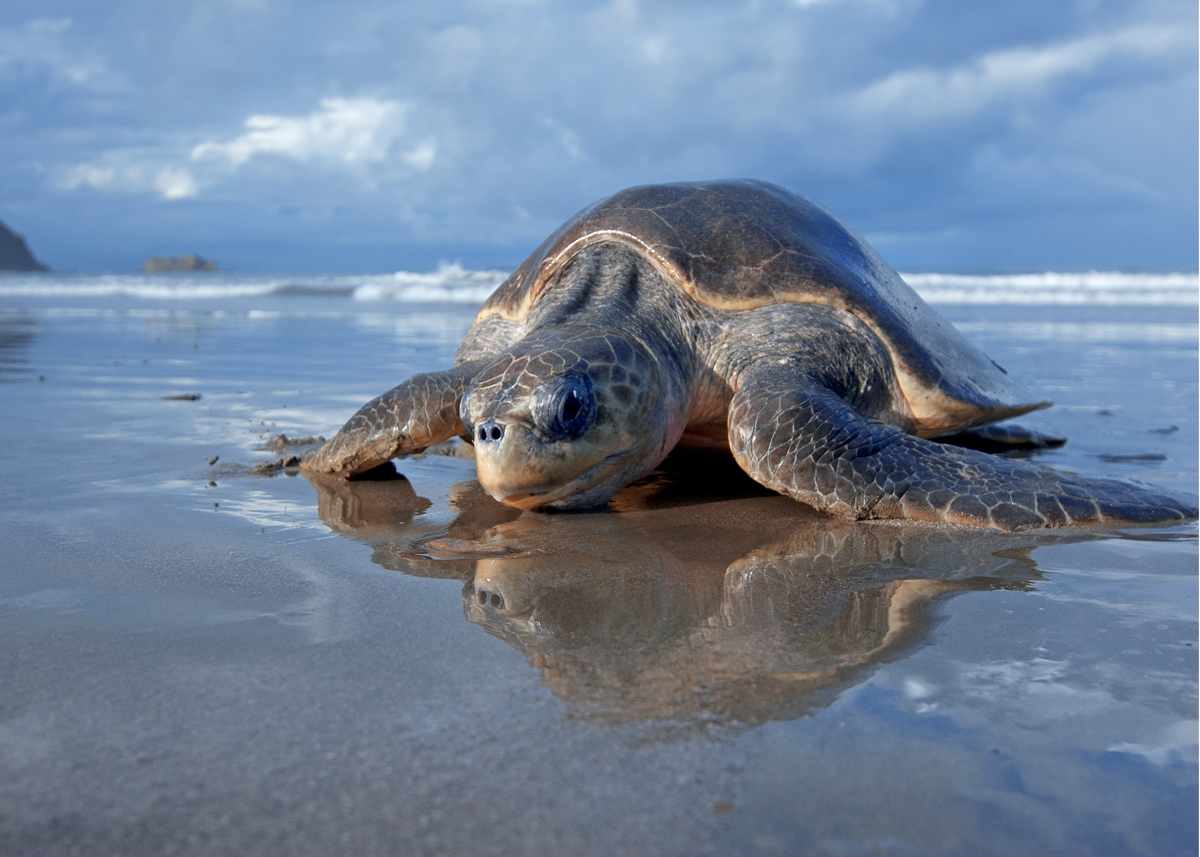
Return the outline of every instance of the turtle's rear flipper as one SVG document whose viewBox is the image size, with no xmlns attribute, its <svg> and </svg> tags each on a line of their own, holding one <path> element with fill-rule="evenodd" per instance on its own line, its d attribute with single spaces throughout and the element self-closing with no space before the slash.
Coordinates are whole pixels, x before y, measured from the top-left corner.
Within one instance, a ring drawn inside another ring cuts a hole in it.
<svg viewBox="0 0 1200 857">
<path fill-rule="evenodd" d="M 1066 438 L 1049 435 L 1009 423 L 998 423 L 969 429 L 935 438 L 936 442 L 996 454 L 1012 453 L 1016 455 L 1022 455 L 1037 451 L 1062 447 L 1066 442 Z"/>
<path fill-rule="evenodd" d="M 796 388 L 797 378 L 786 372 L 765 372 L 744 378 L 730 406 L 729 441 L 738 462 L 757 481 L 791 497 L 846 518 L 905 518 L 1011 530 L 1101 522 L 1168 522 L 1197 517 L 1196 497 L 1124 481 L 1078 477 L 1025 461 L 1004 458 L 912 437 L 898 428 L 865 418 L 839 397 L 823 388 Z"/>
<path fill-rule="evenodd" d="M 364 405 L 330 441 L 304 459 L 301 466 L 308 471 L 335 474 L 346 477 L 365 472 L 385 463 L 397 455 L 416 453 L 465 431 L 458 414 L 459 402 L 465 389 L 480 366 L 476 363 L 463 363 L 447 371 L 417 375 Z"/>
</svg>

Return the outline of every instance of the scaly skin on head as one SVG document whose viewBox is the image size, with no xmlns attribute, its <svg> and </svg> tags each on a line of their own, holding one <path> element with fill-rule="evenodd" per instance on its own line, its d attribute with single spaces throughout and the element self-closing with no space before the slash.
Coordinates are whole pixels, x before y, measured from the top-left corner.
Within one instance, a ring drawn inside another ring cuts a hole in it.
<svg viewBox="0 0 1200 857">
<path fill-rule="evenodd" d="M 667 380 L 657 359 L 635 339 L 616 331 L 587 327 L 561 327 L 530 337 L 478 374 L 462 399 L 460 416 L 476 447 L 477 477 L 486 491 L 499 501 L 524 509 L 547 505 L 559 508 L 583 508 L 601 505 L 625 485 L 656 467 L 679 437 L 670 435 L 671 427 L 683 424 L 679 416 L 668 414 Z"/>
</svg>

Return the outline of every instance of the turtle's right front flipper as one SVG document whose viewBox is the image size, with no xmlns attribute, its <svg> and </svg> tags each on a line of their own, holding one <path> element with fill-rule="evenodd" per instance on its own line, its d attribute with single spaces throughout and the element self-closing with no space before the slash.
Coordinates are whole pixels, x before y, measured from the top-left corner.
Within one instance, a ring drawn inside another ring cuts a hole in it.
<svg viewBox="0 0 1200 857">
<path fill-rule="evenodd" d="M 864 416 L 837 395 L 783 369 L 765 370 L 746 377 L 732 400 L 729 419 L 729 443 L 740 465 L 758 482 L 801 501 L 846 518 L 904 518 L 1010 530 L 1099 522 L 1142 522 L 1177 521 L 1198 516 L 1196 498 L 1153 486 L 1108 479 L 1092 479 L 1061 472 L 1044 466 L 923 440 Z"/>
<path fill-rule="evenodd" d="M 480 366 L 472 361 L 442 372 L 416 375 L 363 406 L 331 440 L 303 461 L 302 467 L 309 471 L 349 476 L 372 469 L 399 455 L 419 452 L 434 444 L 462 434 L 465 430 L 459 416 L 459 400 Z"/>
</svg>

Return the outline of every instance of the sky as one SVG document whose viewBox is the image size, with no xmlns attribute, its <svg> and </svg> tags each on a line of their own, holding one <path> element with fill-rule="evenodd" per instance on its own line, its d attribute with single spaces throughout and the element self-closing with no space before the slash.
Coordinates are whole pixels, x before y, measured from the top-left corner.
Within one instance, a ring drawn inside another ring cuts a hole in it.
<svg viewBox="0 0 1200 857">
<path fill-rule="evenodd" d="M 573 212 L 626 186 L 747 176 L 775 182 L 819 202 L 862 234 L 899 270 L 976 273 L 1057 270 L 1196 271 L 1198 228 L 1198 12 L 1195 0 L 661 0 L 488 0 L 288 2 L 281 0 L 74 0 L 5 0 L 0 6 L 0 219 L 23 235 L 40 260 L 59 270 L 134 271 L 151 255 L 198 252 L 233 270 L 338 273 L 429 270 L 446 261 L 477 268 L 512 268 Z"/>
</svg>

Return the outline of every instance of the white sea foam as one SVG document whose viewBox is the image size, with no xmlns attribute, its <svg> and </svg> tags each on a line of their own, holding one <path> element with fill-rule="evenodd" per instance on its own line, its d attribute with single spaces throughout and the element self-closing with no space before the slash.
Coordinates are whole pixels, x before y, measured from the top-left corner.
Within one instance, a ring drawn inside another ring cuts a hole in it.
<svg viewBox="0 0 1200 857">
<path fill-rule="evenodd" d="M 443 301 L 481 303 L 507 278 L 508 272 L 497 270 L 474 271 L 462 268 L 459 264 L 442 263 L 436 272 L 428 273 L 397 272 L 389 278 L 374 278 L 356 287 L 353 293 L 354 298 L 360 300 L 385 300 L 427 302 L 439 302 Z"/>
<path fill-rule="evenodd" d="M 1083 304 L 1116 305 L 1197 305 L 1200 301 L 1200 275 L 1180 273 L 1156 274 L 1136 274 L 1094 271 L 1085 273 L 1050 272 L 1012 275 L 966 275 L 929 273 L 919 274 L 909 273 L 901 275 L 927 302 L 937 304 L 1046 304 L 1069 305 Z"/>
<path fill-rule="evenodd" d="M 46 273 L 25 275 L 6 275 L 0 278 L 0 298 L 99 298 L 128 297 L 152 300 L 196 300 L 257 297 L 279 292 L 279 284 L 267 278 L 234 278 L 227 275 L 204 277 L 199 275 L 88 275 Z"/>
<path fill-rule="evenodd" d="M 356 275 L 244 275 L 233 272 L 182 274 L 115 274 L 97 275 L 49 273 L 0 275 L 0 300 L 23 298 L 64 299 L 128 298 L 157 301 L 216 301 L 295 296 L 318 296 L 375 302 L 480 304 L 508 275 L 501 270 L 473 270 L 445 262 L 436 271 Z M 1200 305 L 1200 277 L 1195 273 L 1133 274 L 1114 272 L 1063 273 L 1048 272 L 1012 275 L 971 275 L 928 273 L 904 273 L 905 280 L 931 304 L 1187 305 Z"/>
</svg>

